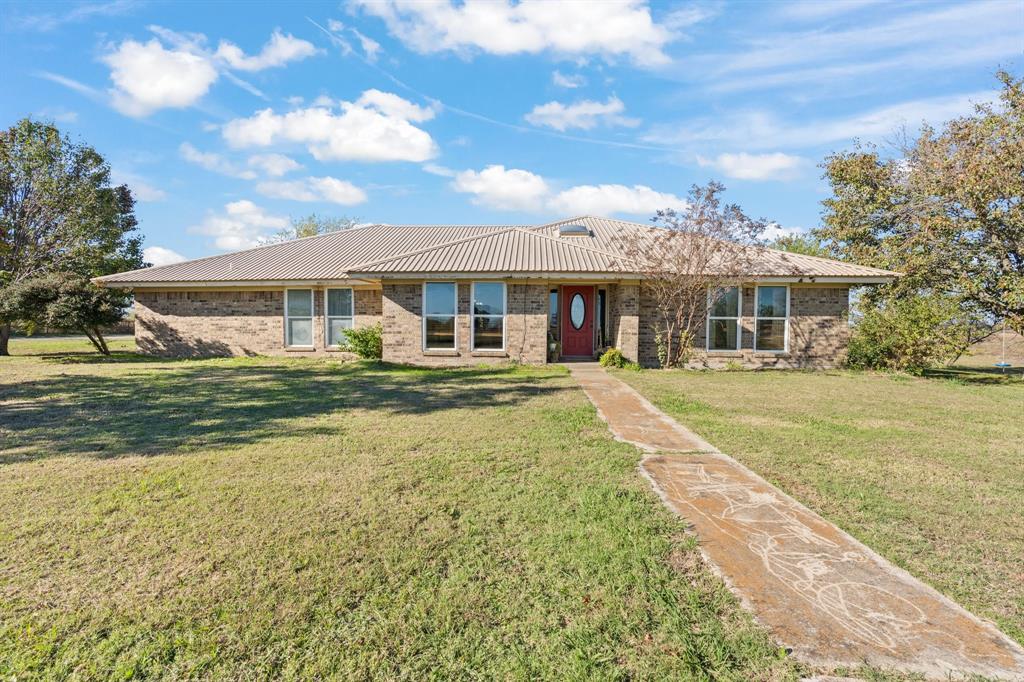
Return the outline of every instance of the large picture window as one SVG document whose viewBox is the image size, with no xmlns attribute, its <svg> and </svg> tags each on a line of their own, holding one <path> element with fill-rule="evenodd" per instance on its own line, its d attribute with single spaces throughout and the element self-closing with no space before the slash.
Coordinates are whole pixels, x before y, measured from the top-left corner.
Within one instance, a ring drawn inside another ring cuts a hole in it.
<svg viewBox="0 0 1024 682">
<path fill-rule="evenodd" d="M 500 282 L 473 282 L 471 291 L 472 339 L 472 350 L 504 350 L 505 345 L 504 338 L 506 307 L 506 291 L 505 284 Z"/>
<path fill-rule="evenodd" d="M 708 319 L 707 330 L 707 350 L 712 351 L 738 351 L 740 347 L 740 336 L 739 321 L 741 306 L 741 296 L 739 287 L 725 287 L 709 291 Z"/>
<path fill-rule="evenodd" d="M 785 286 L 758 286 L 756 290 L 755 320 L 755 351 L 782 352 L 787 350 L 788 335 L 789 287 Z"/>
<path fill-rule="evenodd" d="M 290 347 L 313 347 L 313 289 L 287 289 L 286 293 L 285 310 L 285 325 L 286 345 Z"/>
<path fill-rule="evenodd" d="M 326 341 L 328 346 L 337 346 L 345 341 L 343 330 L 352 328 L 354 319 L 353 290 L 349 288 L 330 288 L 325 291 L 325 306 L 326 316 L 325 323 Z"/>
<path fill-rule="evenodd" d="M 423 334 L 425 350 L 456 350 L 456 331 L 457 285 L 453 282 L 426 282 L 423 289 Z"/>
</svg>

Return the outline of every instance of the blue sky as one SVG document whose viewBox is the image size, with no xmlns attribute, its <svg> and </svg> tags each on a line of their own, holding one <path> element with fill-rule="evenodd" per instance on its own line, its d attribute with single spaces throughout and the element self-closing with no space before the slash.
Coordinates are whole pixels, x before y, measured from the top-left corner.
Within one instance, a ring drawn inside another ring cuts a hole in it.
<svg viewBox="0 0 1024 682">
<path fill-rule="evenodd" d="M 74 138 L 89 142 L 110 160 L 117 180 L 133 187 L 150 260 L 160 263 L 250 246 L 294 217 L 314 212 L 391 223 L 537 223 L 586 212 L 644 221 L 658 208 L 679 203 L 691 184 L 718 178 L 728 186 L 727 198 L 793 232 L 816 226 L 827 189 L 817 165 L 829 152 L 851 148 L 855 139 L 884 144 L 898 128 L 940 123 L 995 97 L 997 67 L 1019 74 L 1024 43 L 1024 2 L 996 0 L 967 3 L 846 1 L 777 3 L 505 2 L 181 3 L 118 1 L 93 3 L 8 3 L 0 6 L 0 52 L 4 65 L 0 125 L 7 126 L 25 115 L 53 120 Z"/>
</svg>

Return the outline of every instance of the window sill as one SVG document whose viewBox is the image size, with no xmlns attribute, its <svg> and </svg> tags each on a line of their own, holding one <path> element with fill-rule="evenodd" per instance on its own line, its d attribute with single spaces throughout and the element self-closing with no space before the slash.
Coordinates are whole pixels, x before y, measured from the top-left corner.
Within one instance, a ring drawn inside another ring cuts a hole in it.
<svg viewBox="0 0 1024 682">
<path fill-rule="evenodd" d="M 456 357 L 460 355 L 457 350 L 431 350 L 427 349 L 422 351 L 422 355 L 427 356 L 454 357 Z"/>
<path fill-rule="evenodd" d="M 286 352 L 300 352 L 307 353 L 316 351 L 316 348 L 313 346 L 289 346 L 284 348 Z"/>
<path fill-rule="evenodd" d="M 787 351 L 765 351 L 754 351 L 753 354 L 754 357 L 779 357 L 786 358 L 790 357 L 790 353 Z"/>
<path fill-rule="evenodd" d="M 508 353 L 503 350 L 477 350 L 471 352 L 471 356 L 476 357 L 508 357 Z"/>
<path fill-rule="evenodd" d="M 706 350 L 707 355 L 717 357 L 739 358 L 743 357 L 743 353 L 740 351 L 716 350 Z"/>
</svg>

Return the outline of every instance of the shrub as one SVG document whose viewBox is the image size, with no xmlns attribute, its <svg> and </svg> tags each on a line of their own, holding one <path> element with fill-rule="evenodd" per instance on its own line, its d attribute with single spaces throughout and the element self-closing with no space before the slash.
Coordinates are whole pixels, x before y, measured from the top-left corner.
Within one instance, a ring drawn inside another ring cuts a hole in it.
<svg viewBox="0 0 1024 682">
<path fill-rule="evenodd" d="M 969 327 L 959 317 L 955 302 L 942 297 L 925 295 L 911 298 L 891 300 L 866 310 L 853 329 L 848 350 L 847 364 L 853 368 L 891 370 L 919 374 L 930 367 L 956 359 L 965 346 Z"/>
<path fill-rule="evenodd" d="M 627 364 L 627 360 L 619 349 L 613 347 L 606 350 L 601 356 L 599 360 L 600 365 L 604 367 L 609 367 L 622 368 Z"/>
<path fill-rule="evenodd" d="M 343 330 L 345 341 L 340 345 L 345 349 L 350 351 L 365 359 L 382 359 L 382 326 L 380 322 L 375 325 Z"/>
</svg>

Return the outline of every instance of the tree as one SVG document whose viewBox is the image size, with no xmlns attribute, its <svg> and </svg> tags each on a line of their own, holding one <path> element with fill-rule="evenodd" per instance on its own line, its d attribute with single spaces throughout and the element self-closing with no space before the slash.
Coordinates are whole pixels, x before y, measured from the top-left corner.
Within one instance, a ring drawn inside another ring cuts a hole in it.
<svg viewBox="0 0 1024 682">
<path fill-rule="evenodd" d="M 14 286 L 29 279 L 56 272 L 72 272 L 84 278 L 141 267 L 143 261 L 131 193 L 127 186 L 111 187 L 109 164 L 89 145 L 73 143 L 50 124 L 24 119 L 0 134 L 0 300 L 6 297 Z M 7 355 L 12 319 L 7 312 L 0 319 L 0 355 Z M 12 306 L 0 305 L 0 310 L 12 310 Z"/>
<path fill-rule="evenodd" d="M 118 322 L 123 316 L 128 303 L 128 295 L 124 290 L 101 288 L 76 273 L 52 273 L 20 281 L 10 287 L 3 299 L 0 312 L 12 318 L 26 322 L 29 328 L 40 326 L 77 330 L 86 335 L 97 350 L 105 355 L 110 355 L 109 350 L 101 330 Z"/>
<path fill-rule="evenodd" d="M 768 243 L 769 248 L 798 254 L 829 258 L 829 248 L 820 238 L 813 234 L 783 234 Z"/>
<path fill-rule="evenodd" d="M 359 225 L 359 219 L 345 216 L 329 217 L 313 213 L 307 216 L 297 218 L 292 217 L 290 226 L 263 240 L 263 244 L 270 244 L 350 229 Z"/>
<path fill-rule="evenodd" d="M 645 231 L 632 232 L 620 239 L 630 270 L 642 275 L 644 292 L 654 301 L 655 314 L 651 323 L 658 350 L 659 361 L 664 368 L 684 364 L 692 357 L 695 335 L 703 323 L 710 303 L 725 292 L 726 287 L 737 286 L 761 253 L 759 237 L 767 225 L 766 221 L 749 219 L 736 204 L 722 204 L 720 196 L 725 189 L 720 183 L 711 182 L 704 186 L 692 186 L 687 207 L 679 212 L 671 209 L 658 211 L 652 221 L 655 227 Z"/>
<path fill-rule="evenodd" d="M 926 125 L 915 141 L 898 145 L 895 156 L 884 157 L 876 147 L 862 147 L 828 157 L 823 165 L 835 195 L 824 202 L 824 224 L 816 236 L 828 240 L 835 257 L 905 272 L 901 279 L 869 295 L 867 303 L 926 294 L 952 297 L 963 313 L 988 316 L 991 321 L 1004 320 L 1018 332 L 1024 331 L 1024 107 L 1024 82 L 1003 71 L 997 75 L 1002 84 L 999 106 L 978 104 L 973 114 L 949 121 L 940 132 Z"/>
</svg>

